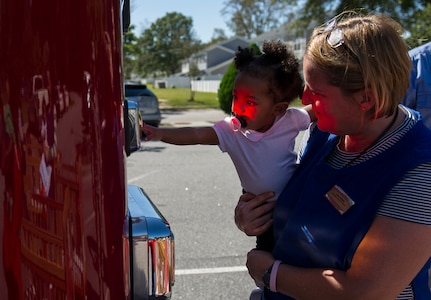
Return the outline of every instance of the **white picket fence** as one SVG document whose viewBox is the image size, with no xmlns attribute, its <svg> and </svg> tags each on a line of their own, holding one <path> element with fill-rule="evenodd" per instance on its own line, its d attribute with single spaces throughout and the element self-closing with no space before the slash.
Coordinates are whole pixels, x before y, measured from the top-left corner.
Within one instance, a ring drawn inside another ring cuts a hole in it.
<svg viewBox="0 0 431 300">
<path fill-rule="evenodd" d="M 217 93 L 220 85 L 220 80 L 192 80 L 191 83 L 191 87 L 192 91 L 206 92 L 210 92 Z"/>
</svg>

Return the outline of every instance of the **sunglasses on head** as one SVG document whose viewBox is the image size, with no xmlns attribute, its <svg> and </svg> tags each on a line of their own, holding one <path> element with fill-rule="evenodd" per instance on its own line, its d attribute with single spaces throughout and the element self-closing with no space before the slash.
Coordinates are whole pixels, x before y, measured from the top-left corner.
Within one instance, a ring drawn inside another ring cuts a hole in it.
<svg viewBox="0 0 431 300">
<path fill-rule="evenodd" d="M 324 33 L 329 32 L 326 39 L 328 44 L 333 48 L 337 48 L 338 47 L 344 43 L 344 36 L 341 28 L 337 26 L 337 22 L 336 18 L 333 18 L 326 23 L 323 31 Z"/>
</svg>

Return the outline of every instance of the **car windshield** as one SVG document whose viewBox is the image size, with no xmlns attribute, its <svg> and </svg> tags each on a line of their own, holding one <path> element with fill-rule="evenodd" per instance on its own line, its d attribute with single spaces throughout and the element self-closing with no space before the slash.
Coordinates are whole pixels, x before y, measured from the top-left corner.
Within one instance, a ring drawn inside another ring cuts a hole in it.
<svg viewBox="0 0 431 300">
<path fill-rule="evenodd" d="M 125 92 L 126 97 L 148 96 L 154 96 L 152 92 L 151 91 L 147 89 L 145 85 L 126 85 Z"/>
</svg>

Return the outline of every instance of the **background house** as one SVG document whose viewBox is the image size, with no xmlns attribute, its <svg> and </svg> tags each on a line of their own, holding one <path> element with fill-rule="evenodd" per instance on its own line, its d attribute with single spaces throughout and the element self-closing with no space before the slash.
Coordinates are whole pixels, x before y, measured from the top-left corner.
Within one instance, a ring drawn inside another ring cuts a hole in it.
<svg viewBox="0 0 431 300">
<path fill-rule="evenodd" d="M 195 64 L 201 72 L 202 76 L 213 75 L 217 75 L 222 76 L 227 70 L 235 54 L 239 47 L 246 47 L 250 45 L 250 41 L 240 37 L 235 36 L 227 40 L 223 41 L 210 46 L 202 51 L 193 55 L 187 60 L 183 61 L 181 69 L 182 74 L 189 74 L 191 64 Z"/>
<path fill-rule="evenodd" d="M 199 52 L 194 54 L 182 62 L 181 71 L 180 73 L 172 76 L 156 79 L 155 82 L 155 87 L 173 87 L 190 88 L 195 91 L 212 92 L 217 92 L 221 80 L 224 74 L 227 70 L 233 59 L 238 47 L 246 47 L 250 45 L 250 41 L 236 36 L 217 43 Z M 200 72 L 200 75 L 194 78 L 190 78 L 189 74 L 192 64 L 196 65 Z"/>
<path fill-rule="evenodd" d="M 289 27 L 291 23 L 287 23 L 271 31 L 262 34 L 252 39 L 250 43 L 254 43 L 261 48 L 264 41 L 267 40 L 280 40 L 285 42 L 294 53 L 300 63 L 300 70 L 302 70 L 302 61 L 304 56 L 307 40 L 307 36 L 311 36 L 311 30 L 306 31 L 302 35 L 297 33 Z"/>
<path fill-rule="evenodd" d="M 158 80 L 156 80 L 156 86 L 160 85 L 166 87 L 181 87 L 190 88 L 195 91 L 212 92 L 217 92 L 221 80 L 224 74 L 227 70 L 233 59 L 238 47 L 247 47 L 251 44 L 255 43 L 260 48 L 265 40 L 280 40 L 285 41 L 298 59 L 300 63 L 300 70 L 302 70 L 302 62 L 306 46 L 307 38 L 311 33 L 311 29 L 305 31 L 302 35 L 289 28 L 289 22 L 274 30 L 262 34 L 250 40 L 245 39 L 241 37 L 236 36 L 224 41 L 214 44 L 199 52 L 194 54 L 182 62 L 181 71 L 179 74 Z M 193 78 L 189 78 L 189 73 L 192 65 L 196 65 L 200 72 L 200 76 Z"/>
</svg>

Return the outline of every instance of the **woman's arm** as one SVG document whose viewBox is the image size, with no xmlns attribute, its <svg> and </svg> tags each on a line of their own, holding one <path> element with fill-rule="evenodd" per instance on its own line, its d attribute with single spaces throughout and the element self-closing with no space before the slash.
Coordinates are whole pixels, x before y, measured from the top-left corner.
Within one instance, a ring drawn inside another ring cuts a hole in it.
<svg viewBox="0 0 431 300">
<path fill-rule="evenodd" d="M 431 249 L 431 227 L 419 224 L 386 217 L 378 216 L 359 246 L 353 258 L 351 268 L 345 272 L 341 270 L 300 268 L 284 264 L 280 265 L 276 279 L 277 292 L 299 299 L 363 299 L 395 299 L 413 279 L 430 257 Z M 251 250 L 248 255 L 247 265 L 250 274 L 255 280 L 260 281 L 265 271 L 274 261 L 272 255 L 263 251 Z"/>
</svg>

